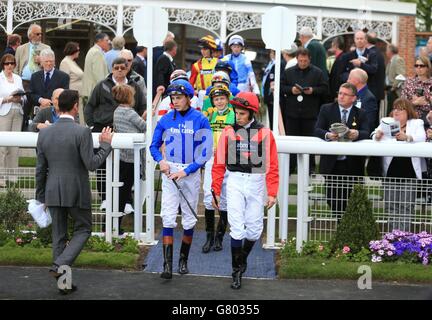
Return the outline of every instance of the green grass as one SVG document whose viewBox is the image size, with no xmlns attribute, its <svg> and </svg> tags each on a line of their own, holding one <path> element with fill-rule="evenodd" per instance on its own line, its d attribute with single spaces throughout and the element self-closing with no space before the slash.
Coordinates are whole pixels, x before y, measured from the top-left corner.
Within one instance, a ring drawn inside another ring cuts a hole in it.
<svg viewBox="0 0 432 320">
<path fill-rule="evenodd" d="M 79 267 L 100 267 L 112 269 L 135 269 L 137 264 L 138 254 L 124 253 L 115 252 L 109 253 L 85 251 L 82 251 L 73 265 Z M 52 250 L 48 248 L 13 247 L 0 247 L 0 265 L 15 265 L 50 266 L 52 262 Z"/>
<path fill-rule="evenodd" d="M 36 157 L 19 157 L 19 167 L 36 167 Z"/>
<path fill-rule="evenodd" d="M 392 263 L 388 262 L 382 263 L 361 263 L 340 261 L 333 259 L 323 259 L 307 257 L 300 257 L 298 258 L 282 258 L 279 273 L 280 278 L 313 279 L 358 279 L 361 274 L 357 273 L 359 267 L 363 265 L 367 265 L 371 267 L 373 280 L 409 282 L 428 282 L 432 283 L 432 267 L 419 264 L 399 263 Z"/>
</svg>

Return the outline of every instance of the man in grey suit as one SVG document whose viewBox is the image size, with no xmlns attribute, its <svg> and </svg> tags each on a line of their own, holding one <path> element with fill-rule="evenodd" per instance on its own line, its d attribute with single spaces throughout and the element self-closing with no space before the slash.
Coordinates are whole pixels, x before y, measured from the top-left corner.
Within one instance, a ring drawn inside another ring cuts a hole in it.
<svg viewBox="0 0 432 320">
<path fill-rule="evenodd" d="M 52 217 L 53 263 L 50 273 L 57 279 L 62 275 L 57 268 L 64 265 L 71 266 L 83 248 L 92 231 L 91 194 L 88 171 L 94 171 L 104 162 L 111 150 L 112 133 L 110 128 L 104 128 L 99 138 L 100 148 L 95 155 L 94 150 L 91 129 L 78 125 L 74 120 L 78 113 L 78 107 L 79 95 L 77 91 L 65 90 L 59 95 L 59 104 L 60 118 L 56 123 L 40 131 L 37 142 L 36 193 L 36 199 L 49 208 Z M 74 233 L 66 247 L 68 214 L 72 217 L 74 224 Z M 74 285 L 71 289 L 60 290 L 61 293 L 68 293 L 77 289 Z"/>
</svg>

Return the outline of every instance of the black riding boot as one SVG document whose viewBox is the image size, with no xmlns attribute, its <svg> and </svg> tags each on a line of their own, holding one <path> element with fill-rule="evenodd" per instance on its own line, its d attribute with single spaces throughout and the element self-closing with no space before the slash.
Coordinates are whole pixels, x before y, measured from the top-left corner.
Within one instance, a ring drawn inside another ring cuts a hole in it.
<svg viewBox="0 0 432 320">
<path fill-rule="evenodd" d="M 242 274 L 246 271 L 247 267 L 247 260 L 248 256 L 252 249 L 255 243 L 255 241 L 250 241 L 246 239 L 245 238 L 242 249 L 243 253 L 243 259 L 241 268 L 241 272 Z"/>
<path fill-rule="evenodd" d="M 215 214 L 215 210 L 213 210 L 205 209 L 205 220 L 206 226 L 207 238 L 205 243 L 202 248 L 202 252 L 204 253 L 208 253 L 213 245 L 214 245 L 214 234 Z"/>
<path fill-rule="evenodd" d="M 171 279 L 172 277 L 172 271 L 173 251 L 173 244 L 164 244 L 163 247 L 163 254 L 164 258 L 163 271 L 161 274 L 161 278 L 167 279 Z"/>
<path fill-rule="evenodd" d="M 233 289 L 240 289 L 241 287 L 241 280 L 242 276 L 241 269 L 242 259 L 243 261 L 242 255 L 243 257 L 242 247 L 231 247 L 232 259 L 232 267 L 233 271 L 232 276 L 233 281 L 231 285 L 232 290 Z"/>
<path fill-rule="evenodd" d="M 220 211 L 220 218 L 218 224 L 215 238 L 215 242 L 214 251 L 219 251 L 223 249 L 222 242 L 223 244 L 223 238 L 226 231 L 227 225 L 227 211 Z"/>
<path fill-rule="evenodd" d="M 180 253 L 180 257 L 179 262 L 178 273 L 182 274 L 186 274 L 189 273 L 188 267 L 187 266 L 187 262 L 190 249 L 191 245 L 184 242 L 183 241 L 181 246 Z"/>
</svg>

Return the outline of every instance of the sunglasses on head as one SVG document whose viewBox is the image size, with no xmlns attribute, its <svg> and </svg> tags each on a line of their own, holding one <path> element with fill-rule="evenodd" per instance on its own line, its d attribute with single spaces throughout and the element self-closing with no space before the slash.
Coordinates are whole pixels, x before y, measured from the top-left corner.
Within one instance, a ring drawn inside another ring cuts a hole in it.
<svg viewBox="0 0 432 320">
<path fill-rule="evenodd" d="M 113 67 L 113 70 L 119 71 L 119 70 L 123 71 L 127 69 L 125 66 L 115 66 L 117 67 Z"/>
</svg>

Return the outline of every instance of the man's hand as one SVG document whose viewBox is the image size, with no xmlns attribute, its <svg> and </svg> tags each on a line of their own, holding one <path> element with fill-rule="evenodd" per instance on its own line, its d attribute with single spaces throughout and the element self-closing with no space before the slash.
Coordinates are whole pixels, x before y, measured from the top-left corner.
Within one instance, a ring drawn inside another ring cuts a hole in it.
<svg viewBox="0 0 432 320">
<path fill-rule="evenodd" d="M 395 136 L 398 141 L 407 141 L 407 137 L 408 138 L 406 134 L 405 133 L 400 131 L 401 132 L 398 132 Z"/>
<path fill-rule="evenodd" d="M 271 80 L 270 85 L 269 87 L 271 92 L 275 92 L 274 91 L 275 84 L 273 80 L 272 82 Z"/>
<path fill-rule="evenodd" d="M 276 197 L 272 196 L 268 196 L 266 205 L 267 207 L 267 209 L 270 209 L 274 204 L 275 206 L 277 199 L 276 201 Z"/>
<path fill-rule="evenodd" d="M 381 140 L 384 135 L 383 131 L 379 130 L 377 130 L 375 134 L 375 140 L 379 141 L 380 140 Z"/>
<path fill-rule="evenodd" d="M 412 103 L 417 106 L 427 105 L 426 104 L 428 103 L 425 97 L 423 96 L 419 97 L 415 96 L 412 99 Z"/>
<path fill-rule="evenodd" d="M 301 89 L 300 91 L 297 87 L 293 86 L 292 89 L 292 93 L 295 95 L 297 95 L 301 94 Z"/>
<path fill-rule="evenodd" d="M 188 176 L 187 175 L 184 170 L 180 170 L 182 171 L 177 171 L 179 172 L 169 174 L 168 177 L 169 179 L 173 179 L 177 181 L 184 177 Z"/>
<path fill-rule="evenodd" d="M 38 123 L 37 125 L 37 129 L 40 130 L 44 128 L 46 128 L 52 124 L 47 120 L 46 119 L 45 123 Z"/>
<path fill-rule="evenodd" d="M 357 59 L 350 60 L 351 63 L 356 67 L 360 67 L 362 62 L 361 60 L 357 58 Z"/>
<path fill-rule="evenodd" d="M 357 139 L 359 135 L 359 134 L 358 130 L 352 129 L 350 129 L 348 133 L 348 139 L 352 140 L 352 141 Z"/>
<path fill-rule="evenodd" d="M 100 134 L 99 138 L 99 142 L 105 142 L 109 144 L 111 144 L 113 135 L 112 129 L 109 127 L 104 127 L 101 134 Z"/>
<path fill-rule="evenodd" d="M 41 98 L 40 101 L 40 107 L 43 108 L 49 107 L 52 103 L 50 99 Z"/>
<path fill-rule="evenodd" d="M 165 160 L 161 160 L 159 163 L 160 171 L 168 176 L 170 171 L 170 169 L 169 165 Z"/>
<path fill-rule="evenodd" d="M 326 134 L 326 138 L 333 141 L 337 141 L 339 137 L 337 133 L 329 132 Z"/>
<path fill-rule="evenodd" d="M 157 93 L 163 94 L 165 91 L 165 87 L 161 85 L 159 87 L 158 85 L 156 92 L 157 90 Z"/>
<path fill-rule="evenodd" d="M 220 196 L 215 195 L 215 196 L 217 200 L 217 204 L 216 203 L 213 197 L 212 202 L 212 204 L 214 208 L 219 210 L 219 206 L 218 205 L 216 205 L 220 203 Z"/>
<path fill-rule="evenodd" d="M 304 89 L 304 93 L 307 95 L 311 95 L 313 93 L 313 89 L 312 87 L 308 87 Z"/>
<path fill-rule="evenodd" d="M 432 129 L 427 129 L 426 134 L 427 134 L 427 138 L 429 139 L 432 139 Z"/>
</svg>

